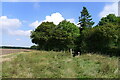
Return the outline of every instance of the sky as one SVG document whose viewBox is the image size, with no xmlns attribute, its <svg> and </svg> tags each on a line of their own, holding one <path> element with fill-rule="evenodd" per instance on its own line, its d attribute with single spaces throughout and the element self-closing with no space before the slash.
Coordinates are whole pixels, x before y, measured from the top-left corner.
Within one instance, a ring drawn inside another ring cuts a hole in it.
<svg viewBox="0 0 120 80">
<path fill-rule="evenodd" d="M 53 22 L 57 25 L 60 22 L 65 19 L 68 21 L 73 22 L 71 23 L 77 24 L 78 22 L 78 17 L 80 16 L 80 12 L 81 12 L 83 7 L 85 6 L 88 10 L 88 11 L 92 16 L 94 23 L 95 21 L 95 25 L 97 24 L 102 17 L 104 17 L 109 14 L 114 14 L 118 15 L 118 3 L 114 2 L 1 2 L 0 4 L 2 4 L 2 11 L 0 8 L 0 12 L 3 14 L 0 13 L 0 29 L 2 32 L 0 35 L 1 39 L 2 37 L 1 41 L 0 46 L 14 46 L 25 47 L 29 47 L 33 45 L 30 38 L 30 32 L 36 28 L 39 25 L 43 22 L 50 21 L 48 22 Z"/>
</svg>

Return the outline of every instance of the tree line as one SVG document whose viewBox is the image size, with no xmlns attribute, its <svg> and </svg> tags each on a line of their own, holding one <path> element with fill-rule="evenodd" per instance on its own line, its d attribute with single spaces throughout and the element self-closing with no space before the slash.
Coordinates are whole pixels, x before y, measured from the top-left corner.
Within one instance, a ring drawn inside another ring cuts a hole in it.
<svg viewBox="0 0 120 80">
<path fill-rule="evenodd" d="M 21 47 L 9 46 L 0 46 L 0 49 L 32 49 L 28 47 Z"/>
<path fill-rule="evenodd" d="M 105 17 L 101 18 L 101 19 L 97 25 L 95 26 L 93 26 L 95 22 L 92 21 L 92 17 L 88 11 L 86 7 L 83 7 L 83 9 L 80 14 L 79 18 L 79 22 L 78 23 L 79 27 L 73 23 L 70 22 L 66 20 L 64 20 L 57 25 L 56 25 L 52 22 L 42 22 L 36 29 L 31 32 L 31 38 L 32 42 L 36 44 L 36 47 L 34 44 L 31 48 L 42 50 L 44 50 L 65 51 L 72 49 L 76 55 L 77 52 L 86 53 L 100 53 L 104 54 L 113 55 L 119 56 L 120 52 L 120 17 L 113 15 L 115 14 L 110 14 Z"/>
</svg>

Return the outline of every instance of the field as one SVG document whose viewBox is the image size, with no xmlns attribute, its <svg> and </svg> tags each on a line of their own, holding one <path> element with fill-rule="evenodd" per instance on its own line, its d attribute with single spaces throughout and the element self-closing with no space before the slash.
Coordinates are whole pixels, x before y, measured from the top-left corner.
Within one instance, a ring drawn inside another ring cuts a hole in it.
<svg viewBox="0 0 120 80">
<path fill-rule="evenodd" d="M 2 52 L 1 56 L 3 54 L 15 53 L 22 52 L 32 51 L 28 49 L 0 49 L 0 52 Z"/>
<path fill-rule="evenodd" d="M 10 59 L 14 57 L 13 56 L 11 57 L 7 57 L 5 58 L 4 56 L 12 55 L 11 54 L 11 52 L 14 56 L 18 54 L 16 53 L 24 52 L 28 52 L 33 50 L 27 49 L 0 49 L 0 57 L 2 57 L 4 57 L 4 59 L 2 58 L 0 60 L 0 62 L 12 60 Z M 14 53 L 15 53 L 15 54 L 14 55 Z"/>
<path fill-rule="evenodd" d="M 62 52 L 46 51 L 31 51 L 29 52 L 24 52 L 14 53 L 4 56 L 3 55 L 2 68 L 2 77 L 5 78 L 118 78 L 118 59 L 117 57 L 101 56 L 103 55 L 93 54 L 83 54 L 79 56 L 73 57 L 67 51 L 66 53 Z M 9 58 L 9 60 L 5 61 L 4 60 L 5 58 Z"/>
</svg>

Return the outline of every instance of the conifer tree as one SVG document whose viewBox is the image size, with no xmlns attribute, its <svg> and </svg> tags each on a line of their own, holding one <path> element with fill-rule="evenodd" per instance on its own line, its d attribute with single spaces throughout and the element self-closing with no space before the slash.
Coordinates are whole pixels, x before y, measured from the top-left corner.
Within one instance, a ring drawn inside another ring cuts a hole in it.
<svg viewBox="0 0 120 80">
<path fill-rule="evenodd" d="M 78 25 L 80 25 L 80 28 L 83 29 L 90 27 L 92 27 L 92 26 L 94 23 L 92 20 L 91 16 L 88 12 L 87 8 L 85 7 L 83 7 L 83 9 L 81 13 L 81 16 L 79 17 L 79 21 Z"/>
</svg>

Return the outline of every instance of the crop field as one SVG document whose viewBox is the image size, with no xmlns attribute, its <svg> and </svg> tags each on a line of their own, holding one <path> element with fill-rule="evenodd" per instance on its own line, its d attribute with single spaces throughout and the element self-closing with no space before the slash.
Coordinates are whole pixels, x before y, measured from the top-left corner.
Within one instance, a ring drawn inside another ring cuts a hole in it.
<svg viewBox="0 0 120 80">
<path fill-rule="evenodd" d="M 0 49 L 0 51 L 2 54 L 1 55 L 12 53 L 24 52 L 28 52 L 32 50 L 26 49 Z"/>
<path fill-rule="evenodd" d="M 17 55 L 22 52 L 29 52 L 33 50 L 27 49 L 0 49 L 0 62 L 6 61 L 10 61 L 12 57 L 13 58 L 16 54 Z M 6 57 L 5 59 L 5 56 L 10 56 L 8 55 L 12 56 L 10 55 L 15 55 L 10 58 Z M 3 59 L 3 57 L 4 57 L 4 58 Z"/>
<path fill-rule="evenodd" d="M 118 57 L 113 57 L 105 56 L 97 54 L 93 54 L 87 53 L 89 54 L 83 54 L 79 56 L 73 57 L 67 51 L 66 53 L 62 52 L 46 51 L 29 51 L 31 52 L 26 52 L 12 53 L 8 55 L 4 56 L 3 55 L 2 68 L 2 78 L 117 78 L 119 77 L 118 70 Z M 3 60 L 6 59 L 9 58 L 9 60 Z"/>
</svg>

